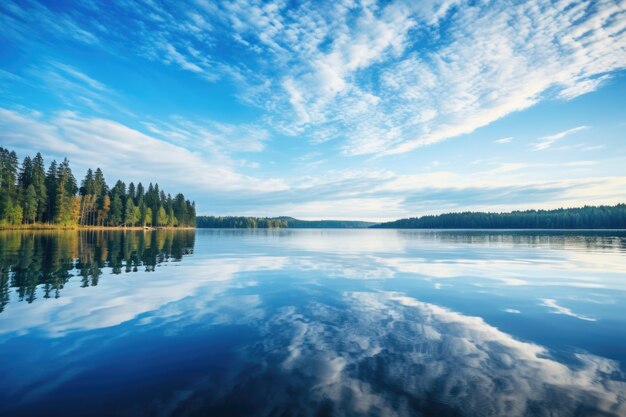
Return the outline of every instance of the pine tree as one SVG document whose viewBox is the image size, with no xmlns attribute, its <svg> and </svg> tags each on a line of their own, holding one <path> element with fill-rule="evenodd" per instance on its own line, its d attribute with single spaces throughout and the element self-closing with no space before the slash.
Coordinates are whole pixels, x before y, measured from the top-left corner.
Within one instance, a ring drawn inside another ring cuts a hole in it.
<svg viewBox="0 0 626 417">
<path fill-rule="evenodd" d="M 57 183 L 57 163 L 53 160 L 50 165 L 47 172 L 45 179 L 45 185 L 47 193 L 46 203 L 46 209 L 44 213 L 43 221 L 50 223 L 54 220 L 55 214 L 56 203 Z"/>
<path fill-rule="evenodd" d="M 137 185 L 136 196 L 135 205 L 140 206 L 140 202 L 143 201 L 143 200 L 145 196 L 144 188 L 141 182 L 140 181 Z"/>
<path fill-rule="evenodd" d="M 147 226 L 151 226 L 152 224 L 152 220 L 153 216 L 151 208 L 149 208 L 149 207 L 145 209 L 143 225 L 144 227 Z"/>
<path fill-rule="evenodd" d="M 184 195 L 180 193 L 175 196 L 174 202 L 174 214 L 177 219 L 180 226 L 187 226 L 188 222 L 188 218 L 187 207 L 184 196 Z"/>
<path fill-rule="evenodd" d="M 159 226 L 163 226 L 167 225 L 167 222 L 168 218 L 164 208 L 162 207 L 161 206 L 158 210 L 157 221 L 158 219 L 157 224 Z"/>
<path fill-rule="evenodd" d="M 138 222 L 140 225 L 145 226 L 146 220 L 146 212 L 147 212 L 145 204 L 143 201 L 143 197 L 139 202 L 138 207 L 139 213 Z"/>
<path fill-rule="evenodd" d="M 108 223 L 110 208 L 111 202 L 110 198 L 108 194 L 104 196 L 102 206 L 100 210 L 99 211 L 99 223 L 102 227 L 103 226 Z"/>
<path fill-rule="evenodd" d="M 80 223 L 84 225 L 93 225 L 95 222 L 95 215 L 97 210 L 96 203 L 97 200 L 94 175 L 92 170 L 88 168 L 86 175 L 81 184 L 80 190 L 81 200 L 81 206 Z"/>
<path fill-rule="evenodd" d="M 37 215 L 36 220 L 40 222 L 44 220 L 45 213 L 47 206 L 47 193 L 45 175 L 45 170 L 44 161 L 40 153 L 37 153 L 33 160 L 32 175 L 32 182 L 35 189 L 37 201 Z"/>
<path fill-rule="evenodd" d="M 57 167 L 55 198 L 55 213 L 53 218 L 56 223 L 66 225 L 74 224 L 76 220 L 73 213 L 73 205 L 74 197 L 78 189 L 75 178 L 72 173 L 67 159 L 66 159 Z"/>
<path fill-rule="evenodd" d="M 14 204 L 17 200 L 16 185 L 18 170 L 18 159 L 16 153 L 0 147 L 0 219 L 10 218 L 13 219 L 14 209 Z"/>
<path fill-rule="evenodd" d="M 126 186 L 124 182 L 120 180 L 118 180 L 115 185 L 111 191 L 113 192 L 117 192 L 117 193 L 120 197 L 121 198 L 125 197 L 126 193 Z"/>
<path fill-rule="evenodd" d="M 108 191 L 107 188 L 106 182 L 104 178 L 104 174 L 100 168 L 97 168 L 95 172 L 94 181 L 94 190 L 93 194 L 94 194 L 99 198 L 103 198 L 105 193 Z"/>
<path fill-rule="evenodd" d="M 177 226 L 177 220 L 174 214 L 173 207 L 170 205 L 168 212 L 167 219 L 167 225 L 168 227 L 172 227 Z"/>
<path fill-rule="evenodd" d="M 33 164 L 31 158 L 27 156 L 23 160 L 22 164 L 18 178 L 18 189 L 23 193 L 25 193 L 28 186 L 32 184 L 33 180 Z M 22 194 L 22 199 L 24 196 Z"/>
<path fill-rule="evenodd" d="M 189 227 L 195 227 L 196 223 L 196 215 L 195 202 L 191 202 L 188 200 L 186 200 L 187 212 L 187 222 L 186 226 Z"/>
<path fill-rule="evenodd" d="M 110 212 L 109 219 L 109 224 L 112 226 L 119 226 L 122 222 L 123 208 L 122 201 L 118 193 L 118 189 L 115 189 L 111 202 Z"/>
<path fill-rule="evenodd" d="M 96 197 L 97 223 L 102 226 L 108 217 L 108 213 L 110 208 L 110 199 L 108 196 L 108 188 L 105 180 L 104 175 L 101 169 L 97 168 L 95 172 L 94 179 L 94 193 Z M 105 197 L 108 201 L 108 205 L 105 209 Z"/>
<path fill-rule="evenodd" d="M 140 207 L 134 206 L 133 209 L 132 217 L 131 217 L 133 220 L 133 225 L 138 225 L 140 222 L 141 215 L 141 211 Z"/>
<path fill-rule="evenodd" d="M 128 187 L 127 194 L 127 199 L 131 199 L 133 200 L 133 204 L 135 204 L 135 195 L 136 191 L 135 190 L 135 186 L 133 182 L 131 182 Z"/>
<path fill-rule="evenodd" d="M 9 224 L 14 225 L 18 225 L 22 224 L 23 216 L 23 210 L 19 204 L 15 204 L 9 200 L 9 204 L 7 208 L 7 219 Z"/>
<path fill-rule="evenodd" d="M 124 214 L 124 224 L 130 227 L 134 226 L 138 221 L 138 208 L 134 205 L 133 200 L 130 196 L 128 196 L 125 207 Z"/>
<path fill-rule="evenodd" d="M 35 223 L 37 216 L 37 208 L 38 210 L 37 201 L 37 196 L 34 185 L 30 184 L 27 188 L 26 191 L 23 204 L 23 213 L 24 221 L 28 223 Z"/>
</svg>

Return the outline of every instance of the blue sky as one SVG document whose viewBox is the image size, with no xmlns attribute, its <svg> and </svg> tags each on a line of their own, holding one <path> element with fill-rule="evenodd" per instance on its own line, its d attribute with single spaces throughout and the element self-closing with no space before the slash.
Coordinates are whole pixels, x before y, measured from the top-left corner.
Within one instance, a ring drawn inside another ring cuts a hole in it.
<svg viewBox="0 0 626 417">
<path fill-rule="evenodd" d="M 109 182 L 118 179 L 157 183 L 170 192 L 182 191 L 197 202 L 199 214 L 290 215 L 302 218 L 386 219 L 460 210 L 505 210 L 625 202 L 626 186 L 626 2 L 617 0 L 591 1 L 534 0 L 530 1 L 228 1 L 125 1 L 41 2 L 4 0 L 0 6 L 0 145 L 17 150 L 20 157 L 41 151 L 47 162 L 67 156 L 80 179 L 87 167 L 102 167 Z"/>
</svg>

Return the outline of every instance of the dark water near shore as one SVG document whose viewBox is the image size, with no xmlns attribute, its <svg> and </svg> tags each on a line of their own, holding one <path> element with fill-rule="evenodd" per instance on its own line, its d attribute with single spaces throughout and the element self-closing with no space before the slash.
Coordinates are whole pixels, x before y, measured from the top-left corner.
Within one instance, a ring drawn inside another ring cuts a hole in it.
<svg viewBox="0 0 626 417">
<path fill-rule="evenodd" d="M 626 416 L 626 232 L 594 232 L 347 230 L 221 230 L 130 232 L 109 231 L 59 232 L 0 232 L 0 416 L 568 416 Z"/>
</svg>

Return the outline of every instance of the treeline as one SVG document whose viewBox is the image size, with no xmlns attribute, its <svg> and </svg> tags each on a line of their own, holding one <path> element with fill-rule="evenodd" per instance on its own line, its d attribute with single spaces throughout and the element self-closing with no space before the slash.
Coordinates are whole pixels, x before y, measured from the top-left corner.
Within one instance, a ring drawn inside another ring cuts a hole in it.
<svg viewBox="0 0 626 417">
<path fill-rule="evenodd" d="M 188 200 L 180 193 L 173 197 L 151 183 L 146 190 L 140 182 L 136 185 L 132 182 L 127 185 L 119 179 L 112 188 L 108 186 L 101 169 L 89 169 L 79 186 L 67 159 L 60 163 L 52 161 L 46 172 L 43 158 L 39 152 L 34 158 L 26 156 L 20 166 L 16 153 L 0 147 L 0 226 L 14 226 L 41 223 L 68 226 L 168 226 L 195 227 L 196 213 L 195 203 Z"/>
<path fill-rule="evenodd" d="M 437 228 L 520 229 L 626 229 L 626 204 L 619 204 L 614 206 L 585 206 L 581 208 L 564 208 L 552 210 L 537 210 L 515 211 L 508 213 L 465 212 L 426 216 L 402 219 L 372 226 L 374 228 Z"/>
<path fill-rule="evenodd" d="M 376 224 L 372 222 L 360 221 L 330 220 L 302 220 L 289 217 L 281 217 L 281 219 L 285 219 L 289 228 L 346 228 L 350 229 L 359 228 L 367 228 Z"/>
<path fill-rule="evenodd" d="M 196 226 L 199 228 L 366 228 L 375 224 L 370 222 L 358 221 L 324 220 L 312 220 L 314 221 L 301 220 L 290 217 L 275 217 L 271 218 L 265 217 L 259 217 L 227 216 L 223 217 L 213 216 L 198 216 Z"/>
<path fill-rule="evenodd" d="M 212 216 L 198 216 L 196 222 L 196 227 L 201 228 L 284 228 L 288 227 L 287 221 L 283 219 L 275 218 L 246 217 L 240 216 L 228 216 L 224 217 Z"/>
</svg>

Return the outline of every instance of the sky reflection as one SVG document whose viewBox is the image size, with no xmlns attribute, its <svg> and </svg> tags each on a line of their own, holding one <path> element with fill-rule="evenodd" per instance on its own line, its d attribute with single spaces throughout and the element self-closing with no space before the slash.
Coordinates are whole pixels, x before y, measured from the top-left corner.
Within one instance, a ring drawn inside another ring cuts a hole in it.
<svg viewBox="0 0 626 417">
<path fill-rule="evenodd" d="M 275 415 L 287 410 L 298 415 L 507 415 L 625 415 L 626 388 L 623 370 L 626 359 L 624 234 L 609 232 L 600 235 L 547 233 L 415 232 L 381 230 L 199 231 L 189 250 L 174 262 L 163 262 L 145 272 L 115 274 L 116 265 L 105 259 L 97 286 L 83 287 L 79 268 L 73 267 L 58 296 L 31 302 L 20 298 L 10 251 L 5 249 L 3 267 L 10 286 L 8 302 L 0 316 L 0 359 L 4 372 L 0 376 L 0 411 L 22 416 L 53 412 L 83 416 L 86 408 L 97 406 L 93 415 L 192 415 L 196 414 Z M 64 399 L 51 405 L 50 398 Z"/>
</svg>

